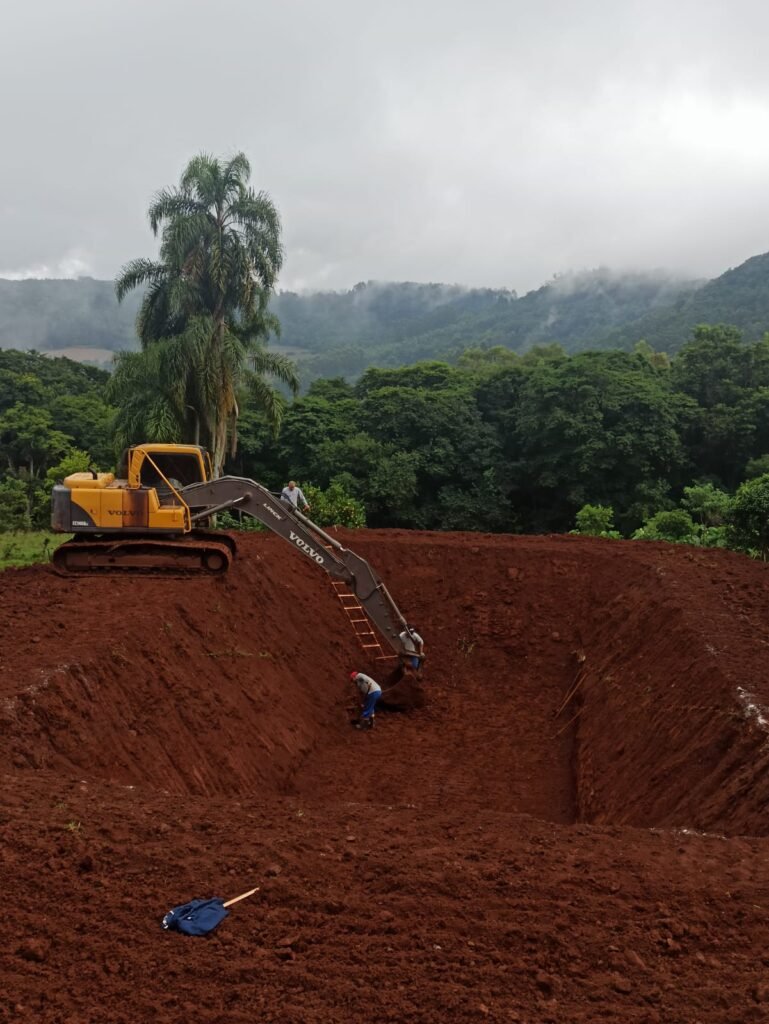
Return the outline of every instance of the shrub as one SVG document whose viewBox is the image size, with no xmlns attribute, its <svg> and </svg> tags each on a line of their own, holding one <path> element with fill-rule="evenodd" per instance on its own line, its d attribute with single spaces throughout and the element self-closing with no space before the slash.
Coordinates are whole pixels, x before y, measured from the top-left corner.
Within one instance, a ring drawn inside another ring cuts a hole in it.
<svg viewBox="0 0 769 1024">
<path fill-rule="evenodd" d="M 621 535 L 614 529 L 614 509 L 610 506 L 586 504 L 576 513 L 574 534 L 590 536 L 617 538 Z"/>
<path fill-rule="evenodd" d="M 667 511 L 661 511 L 649 518 L 642 528 L 633 535 L 633 539 L 659 540 L 677 543 L 685 543 L 696 544 L 700 543 L 697 527 L 688 512 L 682 509 L 675 509 Z"/>
<path fill-rule="evenodd" d="M 727 541 L 729 546 L 759 556 L 766 561 L 769 550 L 769 474 L 765 474 L 754 479 L 746 481 L 739 487 L 732 504 L 727 523 Z"/>
</svg>

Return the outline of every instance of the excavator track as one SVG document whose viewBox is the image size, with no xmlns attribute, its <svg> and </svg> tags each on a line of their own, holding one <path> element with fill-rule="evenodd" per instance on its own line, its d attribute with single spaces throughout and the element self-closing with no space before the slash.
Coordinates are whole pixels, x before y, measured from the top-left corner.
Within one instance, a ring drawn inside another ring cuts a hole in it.
<svg viewBox="0 0 769 1024">
<path fill-rule="evenodd" d="M 142 536 L 124 537 L 99 537 L 71 540 L 58 547 L 53 555 L 53 566 L 56 572 L 65 576 L 118 575 L 133 575 L 163 577 L 196 576 L 220 576 L 227 572 L 235 552 L 235 542 L 225 534 L 200 532 L 191 537 L 175 540 L 150 539 Z"/>
</svg>

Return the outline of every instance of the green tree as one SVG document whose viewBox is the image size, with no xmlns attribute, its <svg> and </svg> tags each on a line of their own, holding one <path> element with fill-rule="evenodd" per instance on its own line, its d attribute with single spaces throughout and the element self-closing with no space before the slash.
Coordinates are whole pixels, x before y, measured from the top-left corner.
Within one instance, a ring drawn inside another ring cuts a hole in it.
<svg viewBox="0 0 769 1024">
<path fill-rule="evenodd" d="M 340 526 L 350 528 L 360 528 L 366 526 L 366 516 L 363 504 L 348 493 L 340 481 L 334 481 L 325 490 L 309 485 L 304 488 L 304 492 L 311 506 L 311 519 L 322 526 Z"/>
<path fill-rule="evenodd" d="M 698 543 L 697 528 L 689 513 L 682 509 L 673 509 L 658 512 L 647 521 L 642 528 L 634 533 L 634 539 L 659 540 L 678 543 Z"/>
<path fill-rule="evenodd" d="M 52 397 L 48 407 L 51 413 L 53 426 L 69 436 L 76 447 L 89 453 L 97 463 L 106 467 L 112 463 L 113 450 L 110 441 L 112 435 L 115 410 L 104 401 L 103 397 L 90 394 L 64 394 Z"/>
<path fill-rule="evenodd" d="M 31 525 L 29 489 L 25 482 L 21 479 L 10 477 L 0 481 L 0 531 L 6 532 L 14 530 L 29 529 Z"/>
<path fill-rule="evenodd" d="M 727 541 L 730 547 L 751 553 L 757 553 L 765 562 L 769 553 L 769 474 L 744 482 L 737 491 L 728 517 L 727 530 Z"/>
<path fill-rule="evenodd" d="M 115 283 L 119 301 L 136 286 L 146 288 L 136 325 L 143 353 L 154 347 L 158 384 L 146 425 L 164 422 L 169 432 L 183 431 L 183 439 L 197 443 L 202 440 L 211 450 L 215 475 L 221 475 L 226 455 L 236 453 L 239 409 L 245 397 L 263 409 L 276 430 L 284 412 L 284 399 L 268 378 L 274 378 L 296 391 L 298 383 L 291 360 L 265 349 L 269 331 L 278 331 L 278 322 L 268 311 L 268 304 L 283 257 L 278 213 L 270 197 L 249 187 L 250 166 L 244 154 L 238 154 L 225 163 L 204 153 L 192 159 L 183 173 L 178 188 L 159 191 L 149 209 L 149 221 L 154 234 L 161 233 L 160 260 L 137 259 L 126 265 Z M 118 357 L 116 388 L 124 380 L 121 365 L 128 357 Z M 159 416 L 158 400 L 168 405 L 165 416 Z M 133 407 L 141 417 L 145 409 Z M 127 378 L 137 371 L 131 366 Z M 129 394 L 119 396 L 130 403 Z"/>
<path fill-rule="evenodd" d="M 672 366 L 672 375 L 676 387 L 696 400 L 701 407 L 708 409 L 720 405 L 733 405 L 750 389 L 761 386 L 769 386 L 769 338 L 751 345 L 744 345 L 739 328 L 721 324 L 715 325 L 702 324 L 694 328 L 692 340 L 682 347 Z"/>
<path fill-rule="evenodd" d="M 531 529 L 564 529 L 585 501 L 612 506 L 623 529 L 634 526 L 629 509 L 660 481 L 675 480 L 684 460 L 678 434 L 678 400 L 671 392 L 668 372 L 657 369 L 641 357 L 618 352 L 580 354 L 561 363 L 535 366 L 523 381 L 512 426 L 514 430 L 512 455 L 517 497 Z"/>
<path fill-rule="evenodd" d="M 745 476 L 749 479 L 764 475 L 769 473 L 769 454 L 764 453 L 748 461 L 745 468 Z"/>
<path fill-rule="evenodd" d="M 53 427 L 51 414 L 45 409 L 25 406 L 19 403 L 13 406 L 0 416 L 0 456 L 5 459 L 11 472 L 16 473 L 22 470 L 31 478 L 41 476 L 51 462 L 66 452 L 72 439 Z"/>
<path fill-rule="evenodd" d="M 60 462 L 49 468 L 46 474 L 46 483 L 49 489 L 61 482 L 69 475 L 79 472 L 86 472 L 94 468 L 92 458 L 88 452 L 75 448 L 69 451 Z"/>
<path fill-rule="evenodd" d="M 614 529 L 614 509 L 610 506 L 586 504 L 577 512 L 575 519 L 575 528 L 574 533 L 587 536 L 614 537 L 620 537 Z"/>
<path fill-rule="evenodd" d="M 720 527 L 724 524 L 728 516 L 732 500 L 729 494 L 717 488 L 711 483 L 684 487 L 681 505 L 702 527 Z"/>
<path fill-rule="evenodd" d="M 636 343 L 633 349 L 634 353 L 641 356 L 653 366 L 660 369 L 666 370 L 670 369 L 671 365 L 670 359 L 667 353 L 656 351 L 647 341 L 642 339 Z"/>
<path fill-rule="evenodd" d="M 672 367 L 671 376 L 674 388 L 689 399 L 690 404 L 680 424 L 680 434 L 693 475 L 708 477 L 719 482 L 729 490 L 737 486 L 747 462 L 769 448 L 769 342 L 767 338 L 753 344 L 744 344 L 739 329 L 723 325 L 701 325 L 694 330 L 694 338 L 682 348 Z"/>
<path fill-rule="evenodd" d="M 195 426 L 191 434 L 187 432 L 188 416 L 183 400 L 178 400 L 172 389 L 171 370 L 168 359 L 168 352 L 163 343 L 154 343 L 139 352 L 122 352 L 116 359 L 115 368 L 106 389 L 107 399 L 118 407 L 114 423 L 114 444 L 117 452 L 130 445 L 149 440 L 159 443 L 171 443 L 185 441 L 199 443 L 199 419 L 196 413 Z"/>
</svg>

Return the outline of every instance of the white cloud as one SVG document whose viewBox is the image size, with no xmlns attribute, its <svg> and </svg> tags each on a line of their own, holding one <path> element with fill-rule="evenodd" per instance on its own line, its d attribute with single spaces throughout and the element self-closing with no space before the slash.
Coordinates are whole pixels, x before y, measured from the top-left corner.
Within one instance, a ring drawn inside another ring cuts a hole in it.
<svg viewBox="0 0 769 1024">
<path fill-rule="evenodd" d="M 85 276 L 93 276 L 92 265 L 89 259 L 80 251 L 74 250 L 67 253 L 54 264 L 43 263 L 35 264 L 30 266 L 5 270 L 0 269 L 0 278 L 12 280 L 24 280 L 45 278 L 60 279 L 74 279 Z"/>
<path fill-rule="evenodd" d="M 255 184 L 270 191 L 283 215 L 288 259 L 280 286 L 343 287 L 362 279 L 409 279 L 532 288 L 559 271 L 603 265 L 645 268 L 663 266 L 698 276 L 713 274 L 769 247 L 769 67 L 761 46 L 769 31 L 769 6 L 760 0 L 678 0 L 583 1 L 449 0 L 362 5 L 356 0 L 290 0 L 269 6 L 246 0 L 218 0 L 218 23 L 226 26 L 212 63 L 209 7 L 200 0 L 133 0 L 129 5 L 93 0 L 31 0 L 6 11 L 0 45 L 0 90 L 14 99 L 0 109 L 4 153 L 0 173 L 0 264 L 18 276 L 112 275 L 130 258 L 155 252 L 145 213 L 154 190 L 174 183 L 187 158 L 202 149 L 224 155 L 243 148 L 252 160 Z"/>
</svg>

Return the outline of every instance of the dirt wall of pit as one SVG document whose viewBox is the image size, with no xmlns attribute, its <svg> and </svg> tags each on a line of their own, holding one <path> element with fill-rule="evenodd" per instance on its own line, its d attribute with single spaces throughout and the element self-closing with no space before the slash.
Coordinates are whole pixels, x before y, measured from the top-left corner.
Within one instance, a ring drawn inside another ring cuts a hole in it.
<svg viewBox="0 0 769 1024">
<path fill-rule="evenodd" d="M 595 606 L 584 610 L 585 661 L 574 677 L 575 694 L 568 711 L 576 717 L 578 817 L 585 821 L 682 827 L 735 834 L 766 835 L 769 830 L 769 716 L 764 709 L 769 703 L 769 579 L 766 566 L 726 552 L 702 552 L 657 544 L 637 551 L 625 544 L 617 555 L 625 560 L 626 578 L 621 588 L 597 589 Z"/>
<path fill-rule="evenodd" d="M 551 819 L 683 828 L 763 836 L 769 832 L 769 661 L 769 571 L 766 566 L 730 552 L 572 537 L 442 537 L 404 533 L 356 536 L 353 543 L 385 572 L 429 626 L 438 683 L 451 681 L 458 720 L 464 704 L 475 708 L 460 725 L 448 727 L 464 762 L 477 765 L 481 749 L 487 768 L 487 792 L 505 803 L 497 788 L 501 777 L 510 788 L 529 787 L 530 794 L 558 776 L 565 797 L 567 765 L 573 803 L 549 801 Z M 486 705 L 490 717 L 508 722 L 504 755 L 498 752 L 500 739 L 481 727 L 478 707 Z M 534 800 L 540 815 L 546 800 Z"/>
<path fill-rule="evenodd" d="M 338 531 L 339 538 L 371 561 L 427 640 L 426 687 L 429 705 L 416 716 L 401 716 L 399 752 L 385 762 L 361 766 L 360 794 L 392 803 L 414 798 L 414 761 L 424 757 L 423 734 L 429 728 L 442 738 L 429 749 L 431 768 L 442 781 L 427 800 L 504 809 L 562 823 L 578 820 L 765 834 L 764 810 L 769 799 L 769 744 L 762 706 L 769 703 L 769 679 L 764 664 L 769 642 L 767 568 L 730 553 L 564 537 L 542 538 L 423 534 L 401 531 Z M 349 765 L 349 717 L 355 703 L 345 678 L 351 667 L 367 667 L 325 575 L 275 537 L 253 535 L 240 538 L 240 554 L 229 576 L 221 580 L 61 579 L 44 567 L 4 573 L 0 590 L 0 727 L 6 740 L 0 751 L 0 766 L 81 774 L 129 785 L 195 795 L 332 791 Z"/>
<path fill-rule="evenodd" d="M 302 757 L 341 728 L 340 680 L 359 655 L 331 588 L 306 562 L 268 542 L 263 554 L 258 542 L 225 579 L 173 580 L 109 578 L 62 579 L 43 567 L 3 573 L 0 606 L 3 624 L 0 675 L 0 727 L 7 738 L 0 755 L 6 765 L 96 776 L 120 783 L 176 792 L 206 794 L 279 790 Z"/>
</svg>

